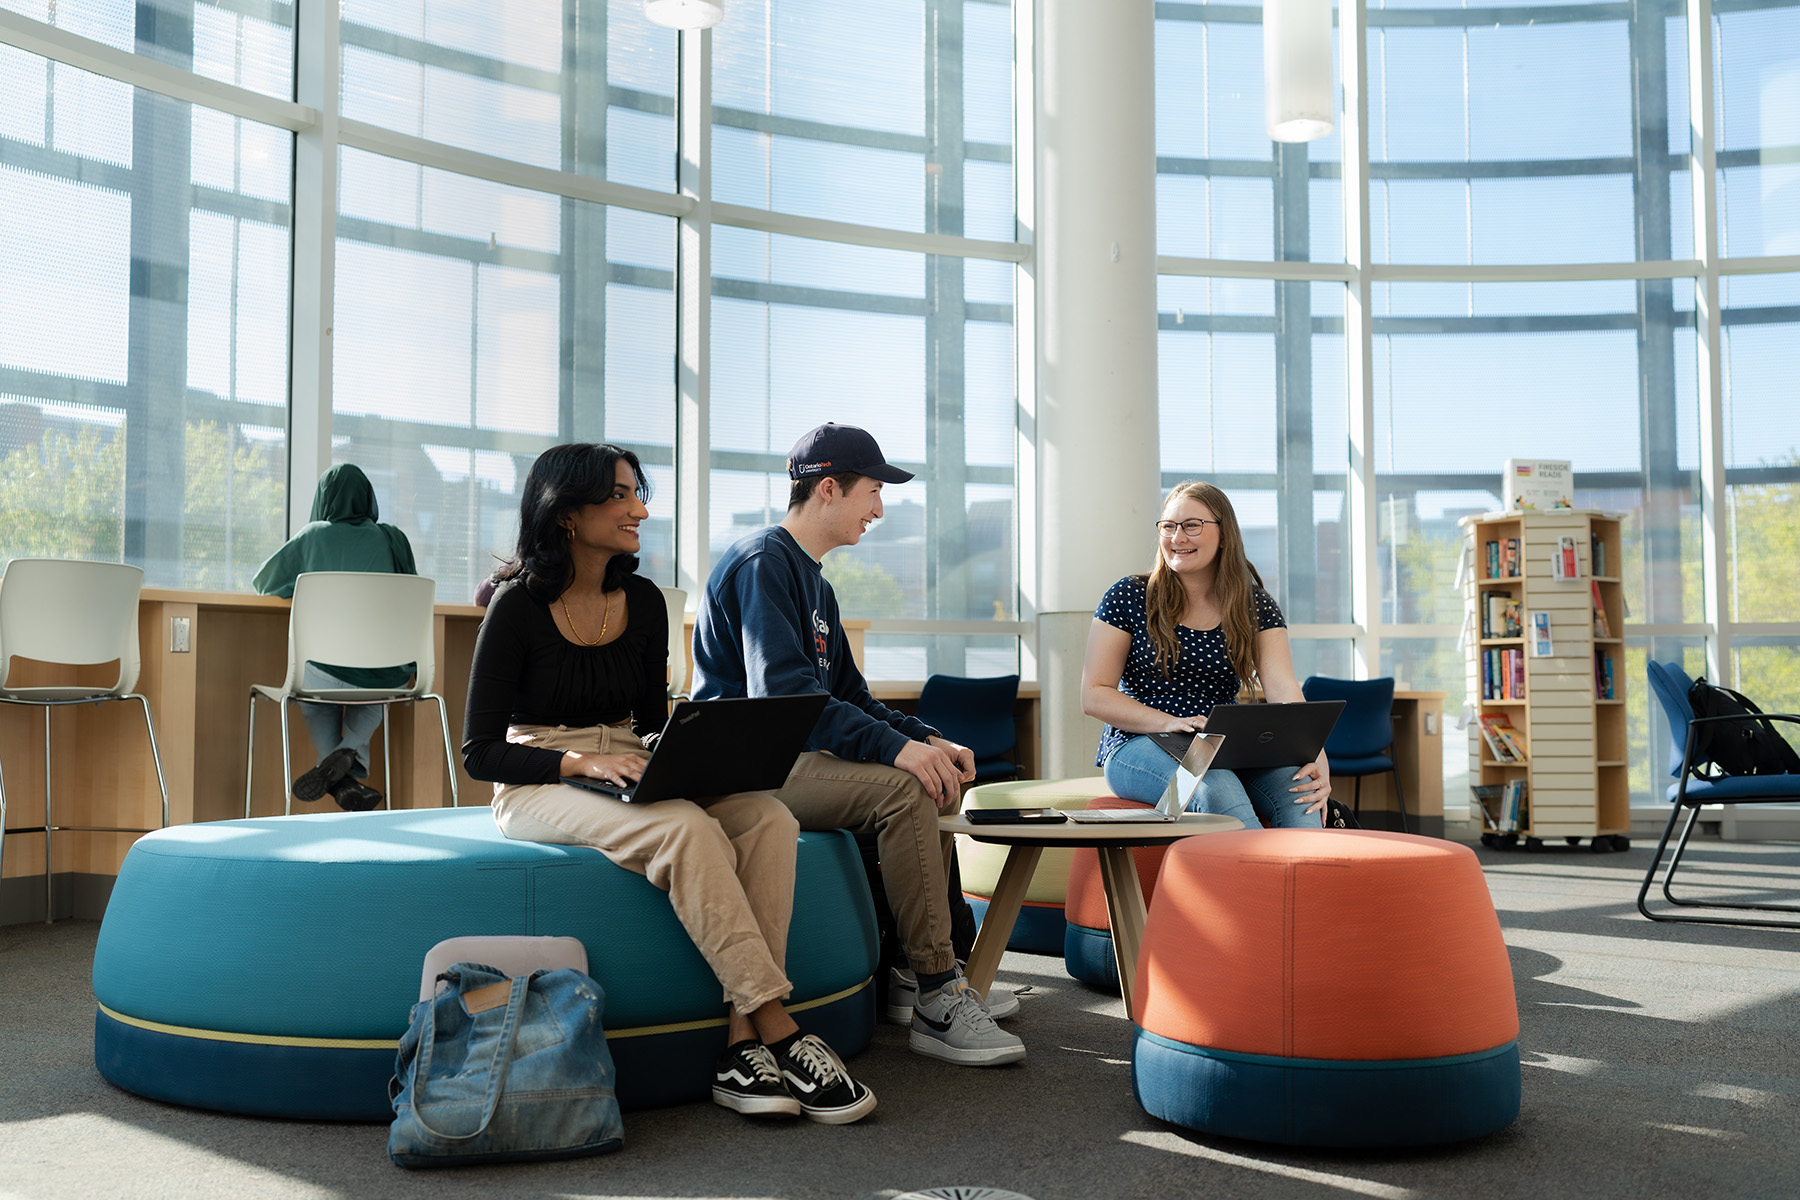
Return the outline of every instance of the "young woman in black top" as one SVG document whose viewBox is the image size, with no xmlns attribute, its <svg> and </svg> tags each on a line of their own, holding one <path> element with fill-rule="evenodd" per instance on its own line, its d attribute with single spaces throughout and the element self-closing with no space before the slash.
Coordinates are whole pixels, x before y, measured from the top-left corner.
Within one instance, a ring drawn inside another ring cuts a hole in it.
<svg viewBox="0 0 1800 1200">
<path fill-rule="evenodd" d="M 500 830 L 512 839 L 591 846 L 670 893 L 672 908 L 727 991 L 729 1047 L 716 1065 L 713 1096 L 721 1104 L 752 1116 L 797 1115 L 832 1124 L 855 1122 L 876 1106 L 873 1092 L 850 1078 L 838 1056 L 815 1035 L 802 1035 L 781 1002 L 792 990 L 782 967 L 792 906 L 798 825 L 786 808 L 769 792 L 741 793 L 700 806 L 683 799 L 635 805 L 561 783 L 578 775 L 620 784 L 640 778 L 651 741 L 666 722 L 667 614 L 659 589 L 635 573 L 648 491 L 637 456 L 614 445 L 553 446 L 536 460 L 523 487 L 518 551 L 501 574 L 476 641 L 467 703 L 463 754 L 470 776 L 496 783 L 493 811 Z"/>
</svg>

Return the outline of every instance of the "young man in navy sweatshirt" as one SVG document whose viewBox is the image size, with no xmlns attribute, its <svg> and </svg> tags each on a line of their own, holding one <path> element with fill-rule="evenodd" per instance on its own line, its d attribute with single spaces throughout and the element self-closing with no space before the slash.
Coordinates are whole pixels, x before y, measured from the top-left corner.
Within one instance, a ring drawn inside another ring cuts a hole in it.
<svg viewBox="0 0 1800 1200">
<path fill-rule="evenodd" d="M 818 561 L 830 550 L 855 544 L 882 513 L 881 485 L 907 483 L 913 475 L 888 464 L 874 438 L 861 428 L 828 423 L 804 434 L 789 454 L 790 502 L 783 522 L 741 539 L 715 564 L 699 607 L 694 646 L 696 699 L 826 692 L 832 697 L 780 795 L 805 829 L 846 829 L 875 832 L 885 890 L 912 970 L 894 972 L 888 981 L 888 1018 L 910 1024 L 909 1044 L 914 1051 L 957 1064 L 981 1066 L 1017 1061 L 1026 1054 L 1022 1041 L 995 1026 L 994 1018 L 1018 1011 L 1017 997 L 997 987 L 984 1000 L 964 981 L 952 949 L 951 920 L 937 816 L 959 805 L 961 784 L 973 778 L 973 754 L 917 720 L 877 702 L 851 655 L 834 594 Z"/>
</svg>

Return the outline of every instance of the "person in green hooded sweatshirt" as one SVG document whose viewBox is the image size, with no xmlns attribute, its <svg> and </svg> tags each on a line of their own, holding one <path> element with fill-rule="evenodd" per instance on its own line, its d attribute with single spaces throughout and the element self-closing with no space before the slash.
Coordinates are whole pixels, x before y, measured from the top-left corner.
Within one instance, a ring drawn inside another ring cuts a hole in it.
<svg viewBox="0 0 1800 1200">
<path fill-rule="evenodd" d="M 257 593 L 291 598 L 298 574 L 317 571 L 348 571 L 417 574 L 412 548 L 402 529 L 379 522 L 375 491 L 363 471 L 354 464 L 340 464 L 323 473 L 316 488 L 309 522 L 264 563 L 252 582 Z M 315 801 L 329 792 L 343 810 L 370 810 L 382 802 L 381 792 L 363 782 L 369 771 L 369 743 L 385 712 L 381 705 L 344 705 L 302 701 L 302 714 L 319 754 L 318 764 L 294 781 L 292 795 L 300 801 Z M 414 673 L 414 664 L 384 668 L 352 668 L 307 662 L 303 682 L 310 687 L 396 688 L 405 685 Z"/>
</svg>

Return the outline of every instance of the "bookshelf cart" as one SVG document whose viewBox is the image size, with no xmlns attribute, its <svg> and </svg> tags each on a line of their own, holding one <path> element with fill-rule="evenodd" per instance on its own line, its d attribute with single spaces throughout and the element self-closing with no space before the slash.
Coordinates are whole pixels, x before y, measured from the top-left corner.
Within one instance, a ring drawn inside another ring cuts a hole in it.
<svg viewBox="0 0 1800 1200">
<path fill-rule="evenodd" d="M 1620 521 L 1616 515 L 1574 508 L 1535 512 L 1508 512 L 1465 518 L 1466 694 L 1477 719 L 1469 724 L 1470 779 L 1481 802 L 1484 844 L 1541 848 L 1545 840 L 1560 837 L 1572 846 L 1586 839 L 1594 852 L 1629 849 L 1629 824 Z M 1517 762 L 1495 756 L 1480 719 L 1504 717 L 1522 742 Z M 1536 655 L 1532 614 L 1547 614 L 1551 654 Z M 1516 822 L 1498 800 L 1514 789 L 1522 792 Z M 1573 577 L 1558 578 L 1556 560 L 1573 561 Z M 1509 607 L 1517 624 L 1506 621 Z"/>
</svg>

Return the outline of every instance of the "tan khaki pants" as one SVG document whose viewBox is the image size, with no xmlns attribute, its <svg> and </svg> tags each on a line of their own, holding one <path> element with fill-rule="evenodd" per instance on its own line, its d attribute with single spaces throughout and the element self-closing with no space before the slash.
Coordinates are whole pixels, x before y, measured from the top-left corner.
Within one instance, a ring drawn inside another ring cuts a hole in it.
<svg viewBox="0 0 1800 1200">
<path fill-rule="evenodd" d="M 798 822 L 770 792 L 747 792 L 720 798 L 703 807 L 684 799 L 632 804 L 563 784 L 496 785 L 493 807 L 497 826 L 506 837 L 518 840 L 594 847 L 617 865 L 644 876 L 669 895 L 674 912 L 742 1015 L 792 992 L 783 967 L 793 902 Z M 509 727 L 508 741 L 542 748 L 604 754 L 631 753 L 647 757 L 641 741 L 626 727 L 520 726 Z"/>
<path fill-rule="evenodd" d="M 802 753 L 778 796 L 805 829 L 843 829 L 875 833 L 885 892 L 910 964 L 915 971 L 933 973 L 951 970 L 954 964 L 943 843 L 938 828 L 938 809 L 920 781 L 908 771 L 883 764 L 854 762 L 818 752 Z"/>
</svg>

